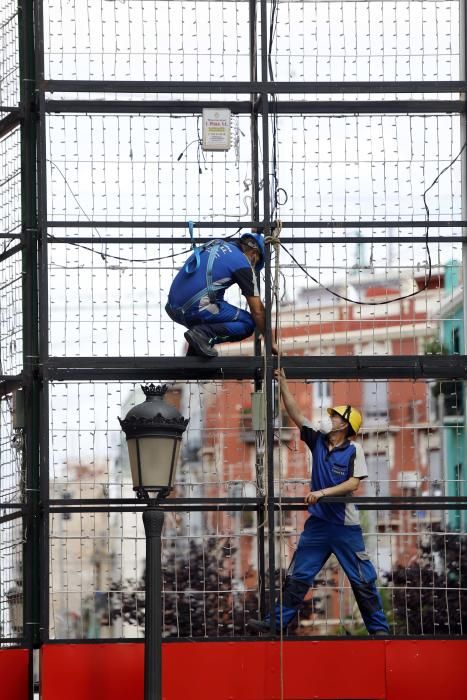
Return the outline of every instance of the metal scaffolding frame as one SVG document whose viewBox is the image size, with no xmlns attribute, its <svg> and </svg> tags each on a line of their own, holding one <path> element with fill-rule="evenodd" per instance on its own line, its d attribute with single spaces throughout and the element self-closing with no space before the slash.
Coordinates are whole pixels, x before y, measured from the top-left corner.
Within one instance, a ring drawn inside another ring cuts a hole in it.
<svg viewBox="0 0 467 700">
<path fill-rule="evenodd" d="M 259 574 L 262 582 L 269 571 L 269 606 L 273 607 L 276 593 L 274 548 L 278 500 L 274 495 L 273 431 L 267 427 L 273 424 L 273 373 L 278 362 L 271 352 L 271 263 L 269 251 L 266 256 L 266 286 L 264 291 L 267 322 L 265 359 L 256 340 L 256 357 L 219 357 L 207 363 L 199 358 L 135 357 L 50 357 L 48 341 L 48 245 L 67 243 L 68 237 L 53 235 L 53 228 L 132 227 L 152 228 L 160 243 L 185 243 L 187 238 L 164 236 L 165 228 L 186 228 L 185 221 L 49 221 L 47 213 L 45 128 L 49 114 L 79 113 L 174 114 L 197 114 L 206 106 L 229 107 L 235 114 L 250 114 L 253 200 L 253 222 L 218 221 L 198 226 L 232 230 L 241 225 L 257 226 L 267 237 L 275 225 L 271 218 L 269 118 L 273 114 L 419 114 L 440 113 L 461 115 L 465 130 L 467 81 L 281 83 L 268 80 L 268 0 L 249 0 L 250 34 L 250 82 L 157 82 L 44 80 L 42 0 L 21 0 L 18 4 L 20 34 L 21 104 L 1 108 L 9 113 L 0 120 L 0 138 L 21 125 L 22 233 L 10 236 L 19 242 L 2 255 L 2 259 L 21 251 L 23 263 L 23 370 L 20 375 L 0 377 L 2 397 L 22 386 L 26 398 L 25 435 L 26 490 L 23 503 L 0 505 L 11 510 L 2 519 L 23 518 L 24 546 L 23 586 L 24 596 L 24 644 L 32 649 L 49 640 L 49 517 L 52 512 L 141 511 L 136 501 L 49 499 L 49 383 L 72 380 L 111 380 L 254 379 L 257 388 L 264 385 L 267 415 L 266 426 L 268 499 L 168 499 L 164 506 L 168 510 L 256 510 L 259 520 L 268 519 L 269 557 L 266 561 L 263 531 L 259 540 Z M 283 357 L 282 364 L 291 379 L 448 379 L 467 381 L 467 349 L 459 356 L 344 357 Z M 292 240 L 309 244 L 337 240 L 313 237 L 313 228 L 372 228 L 392 226 L 402 228 L 445 227 L 447 234 L 430 237 L 433 242 L 460 241 L 448 229 L 463 228 L 464 275 L 467 263 L 467 230 L 466 205 L 467 159 L 463 159 L 464 214 L 462 220 L 422 221 L 325 221 L 284 223 L 284 229 L 309 228 L 310 235 Z M 372 100 L 357 102 L 338 99 L 327 102 L 274 100 L 270 97 L 296 93 L 346 95 L 360 93 L 460 93 L 460 100 Z M 131 100 L 53 99 L 53 93 L 192 93 L 227 96 L 213 100 Z M 355 499 L 369 509 L 411 509 L 423 502 L 424 508 L 467 508 L 467 498 Z M 423 235 L 413 237 L 377 238 L 378 242 L 400 241 L 425 242 Z M 113 237 L 105 242 L 147 243 L 147 239 Z M 281 498 L 281 508 L 303 508 L 296 499 Z M 258 140 L 261 132 L 263 188 L 259 187 L 260 158 Z M 258 71 L 256 41 L 259 21 L 261 26 Z M 374 237 L 346 238 L 347 242 L 371 242 Z M 261 588 L 261 607 L 266 607 L 265 590 Z M 80 240 L 91 244 L 97 240 L 91 235 Z M 236 99 L 234 95 L 249 95 L 249 99 Z M 466 34 L 465 12 L 462 33 Z"/>
</svg>

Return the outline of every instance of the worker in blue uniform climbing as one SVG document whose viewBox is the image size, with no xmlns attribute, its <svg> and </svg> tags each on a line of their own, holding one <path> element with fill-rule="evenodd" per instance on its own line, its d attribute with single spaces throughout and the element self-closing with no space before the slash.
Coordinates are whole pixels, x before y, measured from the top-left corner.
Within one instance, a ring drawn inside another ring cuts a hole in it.
<svg viewBox="0 0 467 700">
<path fill-rule="evenodd" d="M 290 391 L 283 369 L 275 373 L 280 384 L 282 399 L 288 414 L 300 430 L 301 438 L 312 452 L 311 490 L 305 498 L 310 515 L 307 519 L 296 550 L 285 579 L 282 596 L 282 607 L 278 604 L 275 610 L 276 628 L 285 628 L 294 618 L 315 577 L 322 568 L 330 555 L 334 554 L 348 577 L 365 625 L 370 634 L 379 635 L 389 634 L 389 629 L 376 584 L 377 574 L 365 547 L 357 509 L 353 503 L 337 502 L 327 502 L 325 497 L 350 495 L 358 488 L 360 480 L 367 477 L 366 461 L 361 446 L 353 440 L 361 427 L 362 417 L 358 410 L 350 405 L 328 408 L 332 429 L 326 433 L 314 429 L 305 418 Z M 270 617 L 263 620 L 249 620 L 248 627 L 259 632 L 270 632 Z"/>
<path fill-rule="evenodd" d="M 188 328 L 184 335 L 188 343 L 188 355 L 197 355 L 209 358 L 216 357 L 218 353 L 214 346 L 219 343 L 239 341 L 250 336 L 256 327 L 261 334 L 265 334 L 265 310 L 259 294 L 256 275 L 264 266 L 265 245 L 263 236 L 259 233 L 249 232 L 243 234 L 239 239 L 215 240 L 210 244 L 196 248 L 193 253 L 173 280 L 169 293 L 166 311 L 172 320 Z M 249 311 L 235 307 L 224 300 L 225 289 L 237 283 L 248 304 Z M 273 352 L 277 355 L 277 347 L 273 342 Z"/>
</svg>

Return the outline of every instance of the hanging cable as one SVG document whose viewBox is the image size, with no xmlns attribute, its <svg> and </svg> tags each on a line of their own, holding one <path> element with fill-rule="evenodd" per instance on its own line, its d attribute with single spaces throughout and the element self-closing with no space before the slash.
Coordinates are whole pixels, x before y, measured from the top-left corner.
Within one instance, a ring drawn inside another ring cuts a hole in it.
<svg viewBox="0 0 467 700">
<path fill-rule="evenodd" d="M 428 266 L 425 281 L 422 287 L 410 293 L 381 301 L 363 301 L 350 298 L 333 290 L 322 283 L 312 275 L 308 271 L 294 256 L 285 246 L 281 241 L 280 245 L 295 263 L 305 274 L 308 277 L 320 287 L 335 297 L 353 304 L 363 306 L 375 306 L 384 305 L 414 297 L 428 289 L 432 278 L 432 265 L 431 254 L 429 246 L 429 225 L 427 224 L 425 231 L 425 240 L 424 244 L 427 252 Z M 426 199 L 427 194 L 439 180 L 442 175 L 458 160 L 467 146 L 467 140 L 459 152 L 441 172 L 436 177 L 422 195 L 427 221 L 429 221 L 430 214 L 428 205 Z"/>
<path fill-rule="evenodd" d="M 281 450 L 279 449 L 279 533 L 280 537 L 279 554 L 279 606 L 280 614 L 279 618 L 280 634 L 280 699 L 284 699 L 284 651 L 283 642 L 284 638 L 283 619 L 283 591 L 282 558 L 284 547 L 283 533 L 284 529 L 282 503 L 282 473 Z M 285 190 L 279 186 L 277 166 L 278 159 L 277 116 L 277 95 L 272 93 L 272 171 L 271 178 L 272 192 L 271 221 L 275 218 L 279 206 L 287 204 L 288 196 Z M 278 289 L 279 279 L 279 250 L 280 242 L 279 237 L 282 226 L 280 218 L 272 230 L 272 235 L 266 239 L 273 245 L 275 252 L 275 270 L 273 284 L 273 297 L 276 308 L 275 342 L 278 343 L 279 321 L 279 293 Z M 274 73 L 272 63 L 272 49 L 277 30 L 279 0 L 272 0 L 269 30 L 268 61 L 269 81 L 274 82 Z M 278 389 L 277 398 L 278 402 L 278 412 L 280 416 L 280 389 Z M 278 353 L 278 368 L 280 372 L 280 353 Z M 271 616 L 276 611 L 270 611 Z"/>
<path fill-rule="evenodd" d="M 282 222 L 279 218 L 275 223 L 274 227 L 270 236 L 265 237 L 265 243 L 269 244 L 273 247 L 275 256 L 274 273 L 272 284 L 273 302 L 276 306 L 275 321 L 275 335 L 274 339 L 277 344 L 278 340 L 279 308 L 279 298 L 280 287 L 279 283 L 280 275 L 280 262 L 279 258 L 280 244 L 280 235 L 282 228 Z"/>
<path fill-rule="evenodd" d="M 275 93 L 271 94 L 272 102 L 271 116 L 272 120 L 272 171 L 271 176 L 272 194 L 271 219 L 274 218 L 278 207 L 287 203 L 288 199 L 288 195 L 285 189 L 279 186 L 278 169 L 277 165 L 278 161 L 278 151 L 277 134 L 278 126 L 277 103 L 277 97 Z M 268 69 L 270 82 L 274 82 L 274 74 L 272 62 L 272 49 L 277 30 L 278 22 L 278 12 L 279 0 L 273 0 L 271 7 L 271 13 L 269 29 L 268 56 Z"/>
<path fill-rule="evenodd" d="M 79 209 L 89 222 L 91 223 L 91 219 L 87 213 L 82 206 L 78 198 L 73 191 L 65 175 L 56 163 L 50 159 L 46 159 L 58 172 L 62 178 L 65 184 L 65 187 L 69 190 Z M 98 254 L 105 261 L 107 253 L 103 251 L 107 249 L 106 248 L 105 243 L 102 242 L 103 247 L 100 252 L 92 251 Z M 98 229 L 93 226 L 93 230 L 97 233 L 99 239 L 102 241 L 102 237 Z"/>
<path fill-rule="evenodd" d="M 123 262 L 138 263 L 155 262 L 174 258 L 186 254 L 190 252 L 190 247 L 179 252 L 157 257 L 147 258 L 132 258 L 110 254 L 106 250 L 108 244 L 96 226 L 91 227 L 96 233 L 100 243 L 104 248 L 100 251 L 92 247 L 72 240 L 68 241 L 68 244 L 100 256 L 105 262 L 109 259 L 118 260 Z M 49 163 L 54 166 L 62 178 L 66 187 L 70 192 L 79 209 L 91 224 L 91 219 L 81 204 L 78 198 L 73 191 L 65 175 L 59 167 L 52 160 L 48 159 Z M 244 226 L 240 226 L 233 234 L 225 237 L 225 240 L 230 240 L 238 234 Z M 54 235 L 48 234 L 47 237 L 48 242 L 53 243 L 55 239 Z M 247 201 L 248 197 L 246 195 L 244 202 L 247 209 L 247 214 L 249 211 Z M 195 140 L 190 143 L 184 150 L 197 141 Z M 179 161 L 184 152 L 182 152 L 178 159 Z"/>
</svg>

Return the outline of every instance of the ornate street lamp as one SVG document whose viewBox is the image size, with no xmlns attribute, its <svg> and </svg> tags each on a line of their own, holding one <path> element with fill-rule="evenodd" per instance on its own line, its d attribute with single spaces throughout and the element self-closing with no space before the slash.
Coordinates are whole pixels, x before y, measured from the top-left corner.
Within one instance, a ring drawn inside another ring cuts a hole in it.
<svg viewBox="0 0 467 700">
<path fill-rule="evenodd" d="M 164 401 L 167 385 L 157 386 L 151 384 L 142 388 L 147 400 L 130 410 L 123 420 L 118 418 L 127 440 L 133 485 L 138 497 L 146 500 L 149 507 L 142 513 L 146 537 L 146 582 L 144 700 L 162 700 L 162 604 L 161 536 L 164 518 L 164 514 L 157 504 L 169 494 L 173 487 L 181 440 L 188 422 L 175 408 Z"/>
<path fill-rule="evenodd" d="M 182 435 L 185 431 L 188 421 L 172 406 L 165 402 L 163 397 L 167 390 L 167 385 L 157 386 L 151 384 L 142 388 L 147 400 L 131 409 L 123 420 L 119 419 L 127 440 L 133 484 L 139 498 L 149 499 L 151 493 L 156 494 L 156 499 L 165 497 L 172 491 Z"/>
</svg>

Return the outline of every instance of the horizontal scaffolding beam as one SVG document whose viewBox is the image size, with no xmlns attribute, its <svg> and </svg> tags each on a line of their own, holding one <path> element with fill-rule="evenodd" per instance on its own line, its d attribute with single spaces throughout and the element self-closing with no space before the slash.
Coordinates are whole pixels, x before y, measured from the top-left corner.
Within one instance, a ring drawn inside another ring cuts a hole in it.
<svg viewBox="0 0 467 700">
<path fill-rule="evenodd" d="M 235 114 L 251 114 L 253 110 L 252 103 L 247 101 L 196 101 L 192 100 L 180 101 L 160 101 L 148 100 L 142 101 L 120 100 L 46 100 L 44 110 L 48 113 L 53 113 L 116 114 L 174 114 L 200 114 L 204 108 L 215 109 L 229 109 Z M 462 105 L 465 109 L 465 103 L 458 103 Z"/>
<path fill-rule="evenodd" d="M 21 124 L 21 113 L 19 109 L 11 109 L 8 115 L 0 120 L 0 139 L 5 137 Z"/>
<path fill-rule="evenodd" d="M 0 524 L 4 524 L 10 521 L 12 521 L 21 518 L 23 515 L 24 510 L 22 510 L 11 513 L 8 513 L 4 515 L 0 515 Z M 0 505 L 0 509 L 1 511 L 1 507 Z"/>
<path fill-rule="evenodd" d="M 467 510 L 467 497 L 346 497 L 342 496 L 334 497 L 325 496 L 323 500 L 334 503 L 353 503 L 358 505 L 361 510 L 417 510 L 422 509 L 427 511 L 436 510 Z M 244 512 L 257 510 L 258 506 L 266 505 L 265 499 L 255 498 L 169 498 L 158 501 L 158 506 L 169 512 L 218 511 Z M 115 512 L 140 512 L 145 510 L 148 504 L 143 501 L 136 499 L 51 499 L 44 507 L 51 513 Z M 309 507 L 302 498 L 292 497 L 274 497 L 267 500 L 267 505 L 275 510 L 304 510 Z"/>
<path fill-rule="evenodd" d="M 416 496 L 373 497 L 325 496 L 324 501 L 335 503 L 354 503 L 362 510 L 463 510 L 467 509 L 467 497 L 431 496 L 424 497 Z M 137 498 L 107 499 L 94 499 L 51 499 L 42 504 L 42 509 L 51 513 L 116 512 L 140 512 L 147 508 L 148 503 Z M 254 511 L 260 506 L 267 506 L 264 498 L 229 498 L 168 498 L 158 501 L 158 506 L 169 512 L 180 511 L 230 511 L 235 512 Z M 276 496 L 267 500 L 267 505 L 277 510 L 303 510 L 309 507 L 302 498 Z M 15 512 L 0 516 L 0 524 L 21 517 L 27 509 L 24 504 L 14 503 L 0 503 L 0 510 L 15 510 Z"/>
<path fill-rule="evenodd" d="M 428 228 L 436 227 L 443 228 L 467 228 L 467 220 L 381 220 L 377 221 L 339 220 L 295 221 L 285 221 L 282 222 L 282 229 L 306 228 L 304 229 L 329 228 Z M 132 228 L 174 229 L 178 228 L 187 229 L 187 221 L 159 221 L 149 220 L 145 221 L 125 220 L 78 219 L 76 220 L 49 220 L 47 224 L 48 228 Z M 247 221 L 202 221 L 194 223 L 196 229 L 214 228 L 219 229 L 228 228 L 237 229 L 239 225 L 245 228 L 250 227 L 263 227 L 263 222 Z"/>
<path fill-rule="evenodd" d="M 270 101 L 269 106 L 271 114 L 318 114 L 322 115 L 333 114 L 460 114 L 466 112 L 466 103 L 461 100 L 383 100 L 351 101 L 347 100 L 317 101 L 297 101 L 291 100 L 290 102 L 276 101 Z"/>
<path fill-rule="evenodd" d="M 320 244 L 328 243 L 337 244 L 343 243 L 348 244 L 369 244 L 428 243 L 456 242 L 461 243 L 465 240 L 460 236 L 449 236 L 429 235 L 428 239 L 424 236 L 347 236 L 340 238 L 333 236 L 312 236 L 308 237 L 302 236 L 280 236 L 281 243 L 297 244 L 295 243 Z M 101 245 L 114 244 L 136 244 L 149 245 L 160 244 L 173 245 L 192 244 L 186 237 L 176 236 L 164 237 L 159 236 L 151 238 L 145 237 L 116 237 L 88 236 L 78 237 L 70 235 L 62 237 L 49 236 L 47 242 L 72 245 L 89 244 Z M 212 237 L 201 237 L 196 238 L 196 243 L 212 242 Z"/>
<path fill-rule="evenodd" d="M 39 86 L 46 92 L 59 92 L 142 93 L 165 93 L 226 94 L 230 93 L 245 94 L 257 93 L 276 94 L 304 94 L 367 93 L 371 94 L 394 93 L 465 93 L 467 89 L 467 81 L 385 81 L 381 82 L 359 81 L 278 82 L 272 81 L 133 81 L 86 80 L 43 80 Z"/>
<path fill-rule="evenodd" d="M 324 496 L 326 502 L 339 502 L 393 506 L 398 505 L 410 505 L 416 506 L 430 504 L 438 507 L 450 503 L 467 505 L 467 496 L 332 496 Z M 175 497 L 168 497 L 158 502 L 168 505 L 188 505 L 192 504 L 205 505 L 213 505 L 226 504 L 235 505 L 240 508 L 246 505 L 262 505 L 265 499 L 256 497 L 185 497 L 181 498 Z M 48 503 L 49 507 L 61 507 L 66 511 L 68 507 L 85 505 L 89 507 L 97 505 L 110 505 L 114 506 L 125 505 L 145 504 L 144 500 L 135 498 L 73 498 L 49 499 Z M 299 504 L 303 504 L 303 500 L 296 497 L 277 497 L 272 499 L 275 503 Z M 18 504 L 5 504 L 5 507 L 18 507 Z M 0 502 L 0 509 L 4 506 Z"/>
<path fill-rule="evenodd" d="M 344 100 L 322 101 L 303 101 L 293 100 L 289 102 L 279 101 L 269 101 L 269 113 L 274 114 L 372 114 L 419 114 L 460 114 L 466 112 L 466 102 L 459 100 L 385 100 L 352 101 Z M 250 114 L 255 111 L 251 102 L 245 101 L 180 101 L 83 100 L 46 100 L 45 109 L 47 113 L 118 114 L 200 114 L 204 108 L 218 109 L 227 108 L 235 114 Z"/>
<path fill-rule="evenodd" d="M 16 245 L 11 248 L 8 248 L 1 253 L 0 256 L 0 263 L 4 261 L 18 253 L 21 252 L 25 245 L 21 243 Z"/>
<path fill-rule="evenodd" d="M 24 385 L 24 378 L 20 375 L 13 376 L 0 376 L 0 398 L 10 394 L 17 389 Z"/>
<path fill-rule="evenodd" d="M 253 505 L 235 506 L 226 504 L 212 505 L 200 505 L 196 504 L 190 505 L 170 505 L 158 504 L 162 505 L 162 509 L 167 512 L 241 512 L 256 511 L 258 507 Z M 53 507 L 49 508 L 50 513 L 124 513 L 130 513 L 143 512 L 148 507 L 145 505 L 136 505 L 132 506 L 94 506 L 87 508 L 83 506 L 79 506 L 67 508 Z M 395 510 L 416 510 L 413 504 L 403 504 L 395 506 L 369 504 L 360 507 L 360 510 L 378 511 Z M 273 505 L 274 511 L 298 511 L 307 510 L 308 506 L 302 502 L 297 504 L 278 503 Z M 454 504 L 450 503 L 442 506 L 431 507 L 423 507 L 423 510 L 467 510 L 467 504 Z"/>
<path fill-rule="evenodd" d="M 199 357 L 51 357 L 43 369 L 44 379 L 51 381 L 87 381 L 91 380 L 114 381 L 169 380 L 249 380 L 261 378 L 264 367 L 264 358 L 251 356 L 226 356 L 207 360 Z M 281 356 L 281 364 L 290 379 L 440 379 L 467 379 L 467 355 L 442 356 L 347 356 L 329 357 L 307 356 Z M 277 358 L 271 358 L 267 361 L 277 367 Z"/>
</svg>

